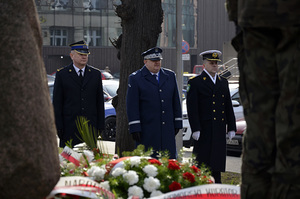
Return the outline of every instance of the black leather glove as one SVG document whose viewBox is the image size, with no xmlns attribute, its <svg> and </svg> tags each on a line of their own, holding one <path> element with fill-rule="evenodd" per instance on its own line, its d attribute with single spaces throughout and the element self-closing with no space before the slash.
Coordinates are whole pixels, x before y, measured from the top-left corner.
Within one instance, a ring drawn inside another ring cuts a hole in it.
<svg viewBox="0 0 300 199">
<path fill-rule="evenodd" d="M 62 138 L 63 134 L 63 130 L 62 129 L 58 129 L 60 130 L 57 130 L 57 134 L 59 138 Z"/>
<path fill-rule="evenodd" d="M 175 129 L 175 136 L 178 134 L 180 129 L 176 128 Z"/>
<path fill-rule="evenodd" d="M 132 137 L 136 142 L 140 142 L 141 140 L 141 132 L 134 132 L 133 134 L 132 132 Z"/>
</svg>

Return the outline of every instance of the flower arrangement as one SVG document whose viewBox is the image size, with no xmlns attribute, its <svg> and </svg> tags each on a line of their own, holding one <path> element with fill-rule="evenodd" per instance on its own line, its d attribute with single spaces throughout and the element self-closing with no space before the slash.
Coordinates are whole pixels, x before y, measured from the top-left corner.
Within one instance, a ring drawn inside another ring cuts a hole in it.
<svg viewBox="0 0 300 199">
<path fill-rule="evenodd" d="M 75 152 L 71 149 L 67 147 L 62 151 L 60 156 L 61 168 L 61 176 L 85 176 L 99 183 L 100 187 L 112 192 L 116 198 L 131 198 L 136 197 L 143 198 L 147 198 L 161 195 L 165 193 L 182 189 L 199 185 L 209 184 L 213 183 L 209 170 L 203 165 L 199 168 L 195 166 L 195 158 L 191 158 L 188 162 L 180 162 L 174 159 L 169 159 L 167 152 L 159 152 L 159 158 L 155 159 L 151 158 L 152 150 L 145 151 L 145 146 L 139 145 L 133 152 L 122 152 L 123 158 L 119 158 L 115 156 L 105 154 L 97 142 L 95 133 L 91 136 L 84 135 L 91 131 L 84 117 L 78 121 L 77 125 L 83 139 L 84 140 L 88 139 L 82 147 L 78 150 L 80 153 Z M 179 157 L 181 160 L 182 153 Z"/>
<path fill-rule="evenodd" d="M 169 192 L 189 187 L 200 185 L 213 183 L 210 176 L 210 172 L 204 166 L 200 168 L 193 165 L 189 162 L 181 163 L 176 160 L 172 160 L 168 159 L 168 156 L 162 156 L 158 159 L 154 159 L 148 156 L 139 155 L 141 156 L 131 156 L 125 157 L 117 164 L 111 164 L 109 163 L 115 159 L 111 156 L 107 156 L 89 163 L 82 157 L 80 166 L 70 166 L 71 163 L 67 163 L 61 164 L 62 176 L 70 176 L 79 175 L 88 177 L 100 183 L 101 187 L 112 192 L 118 198 L 128 198 L 132 197 L 147 198 L 157 196 Z M 144 150 L 144 145 L 140 145 L 130 154 L 149 154 L 149 152 L 140 152 Z M 94 153 L 86 153 L 89 157 Z"/>
</svg>

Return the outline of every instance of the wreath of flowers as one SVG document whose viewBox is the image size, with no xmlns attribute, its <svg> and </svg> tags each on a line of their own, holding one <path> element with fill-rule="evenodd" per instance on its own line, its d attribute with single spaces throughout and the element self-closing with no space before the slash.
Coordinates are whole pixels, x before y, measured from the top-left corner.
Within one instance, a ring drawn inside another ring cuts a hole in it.
<svg viewBox="0 0 300 199">
<path fill-rule="evenodd" d="M 140 156 L 134 156 L 123 158 L 126 159 L 117 164 L 112 166 L 109 162 L 113 160 L 112 156 L 101 157 L 101 160 L 96 160 L 90 163 L 84 161 L 77 167 L 68 163 L 61 164 L 62 176 L 70 176 L 79 175 L 88 177 L 100 183 L 101 187 L 112 192 L 118 198 L 133 198 L 131 197 L 147 198 L 161 195 L 168 192 L 194 186 L 213 183 L 210 176 L 210 171 L 202 165 L 200 169 L 191 163 L 193 162 L 188 162 L 182 163 L 173 159 L 168 159 L 168 156 L 163 156 L 157 160 L 140 154 L 145 154 L 149 155 L 149 153 L 143 153 L 139 152 Z M 144 149 L 143 146 L 139 146 L 137 150 Z"/>
</svg>

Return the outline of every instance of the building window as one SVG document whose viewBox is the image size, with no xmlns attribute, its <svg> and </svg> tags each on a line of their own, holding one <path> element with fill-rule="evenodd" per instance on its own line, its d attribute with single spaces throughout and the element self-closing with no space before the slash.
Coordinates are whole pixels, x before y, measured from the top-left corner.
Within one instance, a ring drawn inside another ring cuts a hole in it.
<svg viewBox="0 0 300 199">
<path fill-rule="evenodd" d="M 89 46 L 101 46 L 101 31 L 99 30 L 93 30 L 87 29 L 85 30 L 84 31 L 84 38 L 88 45 Z"/>
<path fill-rule="evenodd" d="M 51 7 L 51 9 L 56 10 L 65 10 L 71 7 L 70 6 L 69 0 L 52 0 Z"/>
<path fill-rule="evenodd" d="M 68 36 L 68 32 L 67 29 L 50 29 L 50 45 L 53 46 L 67 46 L 68 41 L 67 40 Z"/>
<path fill-rule="evenodd" d="M 107 9 L 108 5 L 108 2 L 107 1 L 99 0 L 83 0 L 83 6 L 85 11 L 94 11 L 102 9 Z"/>
</svg>

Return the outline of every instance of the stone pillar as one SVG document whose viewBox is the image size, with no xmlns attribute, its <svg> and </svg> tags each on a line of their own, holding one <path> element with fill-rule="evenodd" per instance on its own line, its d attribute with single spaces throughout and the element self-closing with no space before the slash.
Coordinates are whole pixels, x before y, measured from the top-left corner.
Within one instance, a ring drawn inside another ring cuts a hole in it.
<svg viewBox="0 0 300 199">
<path fill-rule="evenodd" d="M 59 179 L 60 174 L 56 134 L 54 119 L 53 108 L 50 100 L 45 69 L 42 57 L 42 41 L 40 28 L 37 14 L 33 0 L 14 0 L 4 1 L 0 0 L 0 7 L 0 75 L 0 164 L 0 198 L 38 198 L 43 199 L 49 194 Z"/>
</svg>

